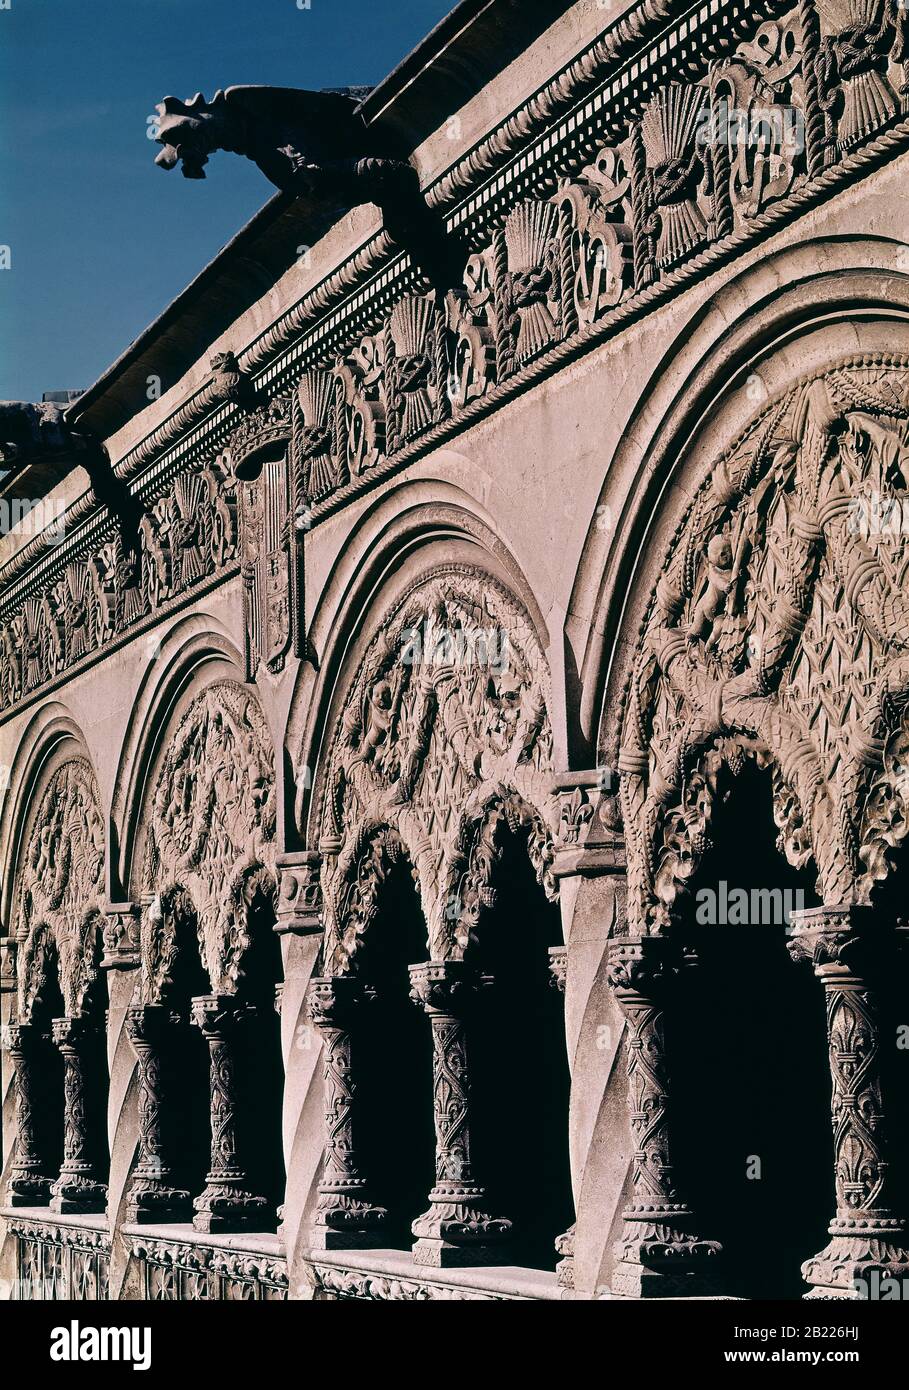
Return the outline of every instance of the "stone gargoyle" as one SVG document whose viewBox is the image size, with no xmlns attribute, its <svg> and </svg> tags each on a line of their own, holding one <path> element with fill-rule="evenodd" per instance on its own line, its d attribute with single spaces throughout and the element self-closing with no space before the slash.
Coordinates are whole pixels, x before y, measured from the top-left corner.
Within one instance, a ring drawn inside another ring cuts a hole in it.
<svg viewBox="0 0 909 1390">
<path fill-rule="evenodd" d="M 67 419 L 65 409 L 52 402 L 0 401 L 0 481 L 6 486 L 17 487 L 19 473 L 31 466 L 60 462 L 66 467 L 71 464 L 83 466 L 88 473 L 96 499 L 107 507 L 116 520 L 125 551 L 133 552 L 137 543 L 139 508 L 125 484 L 114 474 L 104 445 L 90 433 L 76 429 Z"/>
<path fill-rule="evenodd" d="M 406 160 L 398 158 L 387 138 L 366 123 L 359 113 L 357 98 L 343 91 L 315 91 L 255 86 L 235 86 L 216 92 L 210 103 L 199 92 L 187 102 L 168 95 L 158 106 L 157 141 L 163 146 L 154 163 L 168 170 L 180 164 L 185 178 L 202 179 L 210 155 L 219 149 L 240 154 L 254 161 L 271 182 L 284 191 L 340 199 L 348 203 L 381 202 L 389 196 L 399 196 L 405 186 L 415 183 L 416 173 Z"/>
<path fill-rule="evenodd" d="M 235 86 L 216 92 L 210 103 L 199 93 L 186 102 L 168 95 L 158 106 L 157 141 L 163 146 L 154 163 L 168 170 L 180 164 L 185 178 L 202 179 L 210 155 L 219 149 L 243 155 L 255 163 L 279 190 L 337 206 L 349 207 L 372 202 L 381 208 L 388 233 L 411 254 L 436 286 L 446 288 L 459 283 L 467 252 L 425 205 L 416 172 L 386 130 L 365 121 L 359 106 L 366 89 L 313 91 L 259 86 Z"/>
</svg>

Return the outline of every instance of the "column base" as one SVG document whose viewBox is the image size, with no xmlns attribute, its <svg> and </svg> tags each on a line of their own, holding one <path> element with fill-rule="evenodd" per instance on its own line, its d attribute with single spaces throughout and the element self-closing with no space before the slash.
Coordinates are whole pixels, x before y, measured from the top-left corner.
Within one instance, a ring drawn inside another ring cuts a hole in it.
<svg viewBox="0 0 909 1390">
<path fill-rule="evenodd" d="M 439 1185 L 430 1192 L 430 1208 L 412 1223 L 412 1234 L 417 1238 L 413 1248 L 414 1261 L 418 1264 L 442 1268 L 475 1265 L 501 1264 L 508 1240 L 512 1232 L 512 1223 L 509 1219 L 492 1217 L 480 1206 L 486 1191 L 478 1186 L 445 1185 Z"/>
<path fill-rule="evenodd" d="M 574 1242 L 576 1225 L 572 1224 L 566 1232 L 557 1237 L 554 1243 L 556 1252 L 562 1257 L 556 1265 L 556 1272 L 559 1287 L 571 1290 L 575 1288 L 574 1271 Z"/>
<path fill-rule="evenodd" d="M 723 1249 L 718 1242 L 701 1238 L 695 1233 L 693 1213 L 684 1204 L 667 1202 L 632 1206 L 624 1214 L 625 1225 L 622 1236 L 616 1247 L 618 1262 L 613 1271 L 610 1288 L 616 1295 L 633 1298 L 688 1297 L 706 1297 L 719 1293 L 719 1261 Z"/>
<path fill-rule="evenodd" d="M 413 1260 L 416 1265 L 436 1268 L 449 1268 L 480 1267 L 502 1265 L 505 1261 L 505 1251 L 501 1245 L 486 1246 L 481 1244 L 457 1245 L 440 1239 L 420 1238 L 412 1245 Z"/>
<path fill-rule="evenodd" d="M 219 1185 L 208 1187 L 193 1203 L 195 1213 L 192 1224 L 195 1231 L 206 1234 L 232 1234 L 250 1231 L 265 1232 L 274 1230 L 276 1224 L 275 1211 L 263 1197 Z"/>
<path fill-rule="evenodd" d="M 312 1248 L 318 1250 L 349 1250 L 379 1248 L 388 1243 L 388 1213 L 385 1208 L 371 1203 L 365 1196 L 365 1179 L 340 1179 L 322 1184 L 312 1234 Z"/>
<path fill-rule="evenodd" d="M 72 1214 L 96 1214 L 105 1212 L 107 1205 L 107 1186 L 89 1180 L 76 1178 L 63 1181 L 59 1179 L 52 1186 L 49 1207 L 52 1212 L 63 1215 Z"/>
<path fill-rule="evenodd" d="M 833 1221 L 830 1228 L 831 1240 L 827 1247 L 802 1266 L 802 1276 L 812 1287 L 804 1299 L 875 1299 L 881 1297 L 881 1286 L 885 1280 L 903 1281 L 909 1278 L 909 1251 L 906 1247 L 906 1232 L 904 1223 L 896 1218 L 881 1218 L 873 1222 L 851 1222 L 847 1219 Z"/>
<path fill-rule="evenodd" d="M 172 1222 L 180 1222 L 188 1220 L 192 1212 L 192 1201 L 190 1193 L 186 1190 L 165 1188 L 135 1188 L 127 1194 L 126 1220 L 133 1224 L 158 1224 Z"/>
<path fill-rule="evenodd" d="M 10 1207 L 22 1207 L 43 1206 L 49 1203 L 53 1179 L 38 1177 L 24 1177 L 20 1178 L 12 1177 L 9 1183 L 6 1195 L 6 1204 Z"/>
</svg>

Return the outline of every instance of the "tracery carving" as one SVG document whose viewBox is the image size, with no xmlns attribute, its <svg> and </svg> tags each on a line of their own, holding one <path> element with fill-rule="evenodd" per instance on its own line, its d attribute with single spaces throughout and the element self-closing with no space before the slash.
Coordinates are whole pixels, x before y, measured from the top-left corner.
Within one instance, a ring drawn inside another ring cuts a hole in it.
<svg viewBox="0 0 909 1390">
<path fill-rule="evenodd" d="M 44 980 L 49 951 L 59 958 L 60 985 L 67 1015 L 74 1016 L 81 1013 L 96 975 L 102 927 L 104 884 L 104 832 L 96 781 L 87 758 L 77 757 L 61 764 L 54 772 L 40 797 L 25 841 L 16 886 L 18 954 L 18 1008 L 20 1022 L 29 1022 Z"/>
<path fill-rule="evenodd" d="M 207 688 L 189 706 L 165 751 L 152 794 L 143 869 L 143 890 L 152 898 L 176 884 L 188 895 L 197 921 L 201 956 L 216 994 L 234 994 L 242 967 L 242 956 L 248 942 L 246 925 L 251 893 L 262 886 L 262 870 L 273 885 L 276 817 L 274 759 L 269 731 L 256 699 L 235 683 L 222 680 Z M 145 917 L 145 957 L 160 962 L 151 987 L 160 989 L 168 957 L 162 941 L 148 933 L 163 931 L 167 940 L 166 913 L 158 926 Z"/>
<path fill-rule="evenodd" d="M 901 512 L 909 479 L 909 373 L 902 357 L 860 357 L 802 381 L 766 408 L 728 452 L 715 461 L 674 541 L 647 617 L 624 718 L 620 764 L 623 819 L 629 831 L 629 917 L 636 934 L 662 929 L 709 842 L 712 809 L 721 786 L 741 770 L 747 757 L 770 769 L 779 848 L 798 869 L 813 860 L 824 902 L 864 903 L 888 871 L 894 847 L 904 836 L 906 790 L 898 753 L 909 696 L 909 606 L 902 577 L 909 548 L 907 528 L 881 521 Z"/>
<path fill-rule="evenodd" d="M 320 798 L 322 885 L 326 968 L 339 975 L 345 971 L 370 920 L 379 881 L 405 845 L 420 891 L 434 959 L 463 954 L 469 935 L 469 912 L 462 923 L 457 897 L 479 826 L 496 805 L 527 833 L 532 862 L 543 885 L 553 897 L 556 889 L 551 876 L 553 800 L 550 787 L 551 736 L 547 712 L 549 684 L 545 661 L 527 616 L 495 580 L 470 569 L 449 566 L 420 581 L 398 602 L 368 646 L 342 707 Z"/>
</svg>

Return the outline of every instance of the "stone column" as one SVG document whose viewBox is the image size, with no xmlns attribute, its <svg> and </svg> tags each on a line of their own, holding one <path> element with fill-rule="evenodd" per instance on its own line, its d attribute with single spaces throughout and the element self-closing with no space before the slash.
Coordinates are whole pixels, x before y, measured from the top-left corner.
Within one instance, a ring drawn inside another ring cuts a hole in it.
<svg viewBox="0 0 909 1390">
<path fill-rule="evenodd" d="M 325 1153 L 311 1247 L 318 1250 L 366 1248 L 380 1244 L 387 1220 L 387 1211 L 369 1199 L 367 1178 L 362 1174 L 356 1147 L 356 1088 L 353 1034 L 357 1018 L 375 995 L 356 976 L 312 977 L 308 995 L 310 1018 L 322 1037 L 325 1117 Z"/>
<path fill-rule="evenodd" d="M 576 1231 L 576 1223 L 572 1223 L 569 1229 L 555 1239 L 555 1249 L 561 1258 L 555 1267 L 560 1288 L 574 1289 L 574 1242 Z M 564 996 L 566 990 L 568 966 L 568 950 L 565 944 L 549 948 L 549 962 L 550 984 Z"/>
<path fill-rule="evenodd" d="M 167 1142 L 167 1093 L 166 1078 L 173 1059 L 170 1054 L 179 1017 L 160 1003 L 141 1006 L 134 1005 L 127 1010 L 125 1029 L 138 1059 L 139 1158 L 127 1196 L 126 1221 L 142 1224 L 188 1220 L 191 1209 L 190 1192 L 173 1186 L 173 1170 L 168 1158 L 172 1145 Z"/>
<path fill-rule="evenodd" d="M 829 1228 L 830 1244 L 802 1266 L 803 1277 L 812 1287 L 807 1298 L 869 1298 L 872 1285 L 887 1277 L 898 1280 L 909 1276 L 906 1223 L 892 1208 L 894 1186 L 881 1079 L 880 987 L 894 943 L 894 934 L 875 920 L 874 909 L 842 906 L 800 910 L 791 914 L 792 936 L 788 946 L 793 959 L 810 961 L 824 988 L 831 1078 L 836 1214 Z"/>
<path fill-rule="evenodd" d="M 99 1033 L 93 1019 L 78 1015 L 52 1020 L 53 1037 L 62 1054 L 64 1063 L 64 1156 L 59 1175 L 51 1187 L 51 1209 L 59 1214 L 104 1212 L 106 1208 L 107 1186 L 100 1179 L 96 1157 L 99 1139 L 86 1088 L 92 1084 L 88 1073 L 92 1064 L 103 1064 L 98 1054 Z"/>
<path fill-rule="evenodd" d="M 239 1101 L 235 1071 L 235 1050 L 239 1041 L 238 1034 L 255 1011 L 252 1007 L 229 995 L 204 995 L 192 999 L 192 1021 L 202 1032 L 209 1046 L 211 1098 L 211 1164 L 204 1191 L 194 1200 L 193 1227 L 203 1233 L 229 1233 L 250 1230 L 266 1231 L 273 1228 L 273 1215 L 265 1198 L 247 1190 L 248 1177 L 239 1155 L 237 1110 Z"/>
<path fill-rule="evenodd" d="M 13 1207 L 46 1205 L 53 1179 L 46 1174 L 41 1148 L 41 1132 L 40 1117 L 35 1111 L 36 1047 L 38 1039 L 35 1025 L 28 1023 L 9 1023 L 4 1030 L 3 1045 L 10 1058 L 14 1071 L 16 1130 L 16 1156 L 11 1168 L 6 1195 L 7 1204 Z"/>
<path fill-rule="evenodd" d="M 628 1022 L 628 1098 L 634 1151 L 632 1157 L 633 1199 L 623 1212 L 623 1233 L 615 1249 L 618 1262 L 612 1276 L 612 1293 L 632 1297 L 686 1297 L 715 1292 L 714 1270 L 721 1251 L 720 1244 L 700 1237 L 694 1214 L 677 1187 L 670 1155 L 669 1077 L 664 1032 L 664 1005 L 681 967 L 681 956 L 674 944 L 662 937 L 641 939 L 619 938 L 610 943 L 607 973 L 617 1001 Z"/>
<path fill-rule="evenodd" d="M 474 1178 L 470 1152 L 470 1080 L 466 1022 L 479 989 L 490 982 L 460 960 L 428 962 L 410 967 L 411 998 L 429 1014 L 432 1032 L 436 1150 L 436 1183 L 429 1196 L 430 1208 L 413 1223 L 412 1230 L 417 1239 L 413 1249 L 416 1264 L 441 1267 L 504 1262 L 502 1245 L 511 1233 L 511 1221 L 490 1216 L 485 1207 L 486 1191 Z"/>
</svg>

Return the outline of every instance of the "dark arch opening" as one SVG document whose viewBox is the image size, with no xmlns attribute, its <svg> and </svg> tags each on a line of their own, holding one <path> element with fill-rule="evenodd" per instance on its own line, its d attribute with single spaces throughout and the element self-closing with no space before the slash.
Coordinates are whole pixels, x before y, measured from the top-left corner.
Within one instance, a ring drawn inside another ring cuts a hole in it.
<svg viewBox="0 0 909 1390">
<path fill-rule="evenodd" d="M 526 838 L 501 826 L 498 837 L 499 856 L 490 879 L 495 902 L 483 912 L 469 958 L 494 981 L 483 995 L 471 1033 L 472 1144 L 477 1176 L 488 1188 L 490 1213 L 513 1220 L 513 1237 L 503 1261 L 552 1270 L 557 1259 L 553 1241 L 574 1221 L 568 1150 L 569 1071 L 564 1026 L 564 1000 L 550 979 L 548 947 L 562 944 L 559 906 L 548 901 L 528 858 Z"/>
<path fill-rule="evenodd" d="M 712 842 L 679 912 L 678 931 L 698 948 L 698 965 L 683 972 L 675 1004 L 667 1017 L 674 1155 L 682 1188 L 696 1209 L 703 1235 L 720 1240 L 725 1250 L 723 1288 L 748 1298 L 799 1298 L 806 1292 L 800 1265 L 827 1244 L 827 1226 L 835 1211 L 830 1104 L 831 1093 L 823 988 L 808 965 L 791 961 L 787 951 L 787 910 L 817 906 L 813 865 L 800 872 L 790 867 L 776 846 L 770 778 L 749 761 L 713 814 Z"/>
<path fill-rule="evenodd" d="M 372 1200 L 389 1210 L 388 1230 L 381 1235 L 382 1244 L 411 1246 L 411 1223 L 426 1210 L 435 1174 L 435 1143 L 433 1113 L 432 1045 L 429 1020 L 410 999 L 409 966 L 427 960 L 427 930 L 409 862 L 403 855 L 393 863 L 378 890 L 375 915 L 363 942 L 358 968 L 361 978 L 375 989 L 375 1001 L 366 1006 L 354 1038 L 354 1071 L 358 1085 L 358 1118 L 364 1173 L 369 1177 Z"/>
<path fill-rule="evenodd" d="M 90 1020 L 92 1026 L 87 1039 L 83 1072 L 85 1087 L 86 1131 L 89 1141 L 89 1149 L 97 1169 L 99 1181 L 106 1183 L 109 1177 L 110 1163 L 107 1122 L 109 1083 L 106 1030 L 108 998 L 107 977 L 100 964 L 103 953 L 103 931 L 100 917 L 95 917 L 88 928 L 89 976 L 90 982 L 84 999 L 83 1012 Z"/>
<path fill-rule="evenodd" d="M 37 1125 L 38 1149 L 42 1162 L 42 1175 L 52 1180 L 58 1175 L 63 1157 L 64 1111 L 63 1058 L 53 1040 L 52 1019 L 64 1016 L 65 1008 L 59 978 L 59 958 L 53 937 L 47 937 L 43 967 L 31 1014 L 31 1021 L 35 1030 L 34 1063 L 30 1070 L 32 1090 L 32 1112 Z"/>
<path fill-rule="evenodd" d="M 256 879 L 248 890 L 246 923 L 249 943 L 243 956 L 237 992 L 240 999 L 253 1006 L 254 1014 L 244 1027 L 237 1065 L 241 1159 L 246 1165 L 253 1193 L 266 1197 L 273 1214 L 283 1199 L 285 1183 L 282 1130 L 284 1076 L 279 1017 L 275 1004 L 275 990 L 283 975 L 280 941 L 275 931 L 274 890 L 272 884 Z"/>
<path fill-rule="evenodd" d="M 178 887 L 161 895 L 161 910 L 170 916 L 175 943 L 173 964 L 161 993 L 161 1002 L 176 1015 L 171 1047 L 162 1061 L 166 1069 L 165 1108 L 169 1121 L 166 1141 L 174 1173 L 174 1185 L 194 1197 L 203 1190 L 210 1159 L 210 1092 L 208 1047 L 200 1031 L 191 1021 L 191 1002 L 193 997 L 210 993 L 210 982 L 200 957 L 197 916 L 189 895 Z"/>
</svg>

